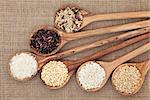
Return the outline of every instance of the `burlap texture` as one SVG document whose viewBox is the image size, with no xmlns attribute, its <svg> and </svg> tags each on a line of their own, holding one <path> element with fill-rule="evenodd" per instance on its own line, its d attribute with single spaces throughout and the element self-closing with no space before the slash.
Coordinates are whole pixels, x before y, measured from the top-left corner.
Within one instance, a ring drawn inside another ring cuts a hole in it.
<svg viewBox="0 0 150 100">
<path fill-rule="evenodd" d="M 113 88 L 110 79 L 105 86 L 101 91 L 94 93 L 87 93 L 79 88 L 77 84 L 74 75 L 69 82 L 64 88 L 57 90 L 50 90 L 44 85 L 40 79 L 39 74 L 32 80 L 27 82 L 19 82 L 12 79 L 8 73 L 7 68 L 8 63 L 9 59 L 15 52 L 26 51 L 30 51 L 29 42 L 30 32 L 36 27 L 40 25 L 47 24 L 54 25 L 54 17 L 55 11 L 64 5 L 70 4 L 78 6 L 94 14 L 101 13 L 118 12 L 137 11 L 150 10 L 150 4 L 149 0 L 0 0 L 0 100 L 150 100 L 150 73 L 147 74 L 145 81 L 140 91 L 136 95 L 129 97 L 122 96 L 117 93 Z M 99 60 L 110 61 L 128 52 L 141 45 L 144 41 L 140 42 L 128 47 L 100 58 Z M 65 50 L 72 47 L 83 44 L 89 43 L 93 41 L 100 40 L 115 34 L 109 34 L 107 35 L 92 37 L 72 42 L 66 45 L 62 50 Z M 88 29 L 92 29 L 107 26 L 135 21 L 140 20 L 139 18 L 135 20 L 129 20 L 109 21 L 105 21 L 94 23 L 83 29 L 83 30 Z M 68 59 L 78 59 L 110 46 L 114 44 L 111 44 L 94 49 L 84 52 L 75 55 L 67 58 Z M 139 62 L 144 60 L 148 58 L 148 53 L 144 53 L 146 54 L 141 55 L 136 58 L 131 60 L 133 62 Z"/>
</svg>

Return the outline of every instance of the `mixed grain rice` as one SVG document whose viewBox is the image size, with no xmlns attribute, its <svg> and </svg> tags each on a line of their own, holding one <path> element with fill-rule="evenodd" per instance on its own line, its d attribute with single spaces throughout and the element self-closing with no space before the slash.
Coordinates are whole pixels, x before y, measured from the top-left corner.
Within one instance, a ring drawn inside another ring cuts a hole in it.
<svg viewBox="0 0 150 100">
<path fill-rule="evenodd" d="M 60 10 L 56 13 L 55 20 L 55 25 L 60 29 L 67 32 L 75 32 L 79 30 L 82 24 L 83 18 L 83 16 L 81 12 L 81 9 L 73 7 L 67 7 L 65 8 Z"/>
<path fill-rule="evenodd" d="M 117 90 L 123 93 L 131 94 L 132 93 L 137 89 L 139 84 L 141 80 L 141 75 L 140 71 L 136 68 L 136 66 L 124 64 L 125 65 L 120 65 L 122 66 L 118 69 L 116 71 L 113 76 L 113 77 L 112 81 L 116 89 Z"/>
</svg>

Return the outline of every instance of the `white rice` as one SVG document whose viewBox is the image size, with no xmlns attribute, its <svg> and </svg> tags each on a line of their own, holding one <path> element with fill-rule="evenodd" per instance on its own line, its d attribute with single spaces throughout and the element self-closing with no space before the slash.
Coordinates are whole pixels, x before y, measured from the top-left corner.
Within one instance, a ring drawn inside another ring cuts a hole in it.
<svg viewBox="0 0 150 100">
<path fill-rule="evenodd" d="M 36 60 L 35 57 L 30 54 L 26 53 L 22 53 L 20 54 L 16 54 L 15 57 L 14 55 L 10 61 L 9 66 L 10 64 L 10 69 L 11 73 L 13 76 L 14 77 L 18 79 L 22 80 L 26 78 L 30 77 L 36 74 L 37 72 L 38 65 Z"/>
<path fill-rule="evenodd" d="M 80 66 L 83 66 L 79 69 L 81 70 L 78 70 L 78 76 L 77 74 L 79 81 L 80 84 L 84 89 L 89 90 L 87 89 L 92 89 L 100 87 L 104 79 L 106 74 L 104 69 L 97 63 L 92 61 L 88 62 L 87 62 Z"/>
</svg>

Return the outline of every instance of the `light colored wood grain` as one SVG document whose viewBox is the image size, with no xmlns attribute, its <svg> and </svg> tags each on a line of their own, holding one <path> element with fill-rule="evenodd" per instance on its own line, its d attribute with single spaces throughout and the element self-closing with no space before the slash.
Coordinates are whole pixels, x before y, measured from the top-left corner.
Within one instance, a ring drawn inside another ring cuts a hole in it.
<svg viewBox="0 0 150 100">
<path fill-rule="evenodd" d="M 43 56 L 41 59 L 39 55 L 37 58 L 42 60 L 39 61 L 39 64 L 47 62 L 47 60 L 52 60 L 56 58 L 59 59 L 63 57 L 66 57 L 80 52 L 94 48 L 105 45 L 106 44 L 107 44 L 121 40 L 124 40 L 130 38 L 146 33 L 150 31 L 150 27 L 145 27 L 147 28 L 144 28 L 132 31 L 126 32 L 120 35 L 114 36 L 103 40 L 99 40 L 90 44 L 83 45 L 76 47 L 70 49 L 59 53 L 57 53 L 51 56 L 43 58 Z"/>
<path fill-rule="evenodd" d="M 139 18 L 143 18 L 150 17 L 150 11 L 142 11 L 138 12 L 131 12 L 117 13 L 104 14 L 100 14 L 92 15 L 85 17 L 87 16 L 84 17 L 82 26 L 80 27 L 82 28 L 93 22 L 100 21 L 111 20 L 126 19 Z"/>
</svg>

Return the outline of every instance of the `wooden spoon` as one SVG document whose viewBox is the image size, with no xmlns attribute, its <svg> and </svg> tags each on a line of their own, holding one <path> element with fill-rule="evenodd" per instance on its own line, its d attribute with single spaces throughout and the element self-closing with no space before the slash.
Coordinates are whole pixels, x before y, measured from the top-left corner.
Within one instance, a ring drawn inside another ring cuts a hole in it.
<svg viewBox="0 0 150 100">
<path fill-rule="evenodd" d="M 83 17 L 82 23 L 80 27 L 77 29 L 73 31 L 78 31 L 89 24 L 93 22 L 100 21 L 112 20 L 125 19 L 140 18 L 150 17 L 150 11 L 143 11 L 133 12 L 129 12 L 115 13 L 103 14 L 89 15 L 89 14 L 86 10 L 80 9 L 80 11 Z M 56 19 L 56 17 L 57 13 L 61 12 L 59 11 L 65 9 L 68 7 L 73 8 L 70 6 L 66 6 L 64 7 L 63 7 L 56 12 L 55 17 L 55 21 Z M 58 27 L 56 23 L 55 24 L 55 28 L 56 26 L 59 30 L 59 25 Z M 78 8 L 80 7 L 76 7 L 74 8 Z"/>
<path fill-rule="evenodd" d="M 149 46 L 150 48 L 150 43 L 148 43 L 134 50 L 129 53 L 125 54 L 124 56 L 120 57 L 117 59 L 111 62 L 98 61 L 94 61 L 99 64 L 100 64 L 101 67 L 103 67 L 106 73 L 106 75 L 103 81 L 100 86 L 100 87 L 95 88 L 91 89 L 87 89 L 89 90 L 83 88 L 80 83 L 79 81 L 79 77 L 78 74 L 82 67 L 82 66 L 79 68 L 76 74 L 76 76 L 77 82 L 82 89 L 88 92 L 94 92 L 99 90 L 105 85 L 114 69 L 115 69 L 121 64 L 139 55 L 149 50 L 150 50 Z"/>
<path fill-rule="evenodd" d="M 40 67 L 41 66 L 46 62 L 50 60 L 59 59 L 63 57 L 65 57 L 69 55 L 69 56 L 73 54 L 79 53 L 79 52 L 87 50 L 93 48 L 97 47 L 110 43 L 120 40 L 122 40 L 130 38 L 146 33 L 150 31 L 150 27 L 146 27 L 146 28 L 139 29 L 137 30 L 131 31 L 121 34 L 117 36 L 115 36 L 102 40 L 97 41 L 90 44 L 83 45 L 78 47 L 73 48 L 69 50 L 67 50 L 61 53 L 58 53 L 54 55 L 48 56 L 50 57 L 44 57 L 46 58 L 42 57 L 42 59 L 40 56 L 37 58 L 42 60 L 39 60 Z"/>
<path fill-rule="evenodd" d="M 67 60 L 62 62 L 67 66 L 67 67 L 69 71 L 67 80 L 61 85 L 57 87 L 47 86 L 51 89 L 57 89 L 61 88 L 66 85 L 73 74 L 78 67 L 83 63 L 90 60 L 94 60 L 95 59 L 103 56 L 112 52 L 120 49 L 130 45 L 137 42 L 147 38 L 149 38 L 149 34 L 146 34 L 139 36 L 132 39 L 130 39 L 122 43 L 112 47 L 105 49 L 94 54 L 78 60 L 73 61 L 69 61 Z"/>
<path fill-rule="evenodd" d="M 135 29 L 141 28 L 145 27 L 150 26 L 150 20 L 144 20 L 146 21 L 142 21 L 131 23 L 120 25 L 119 25 L 108 27 L 98 29 L 85 31 L 81 32 L 78 32 L 74 34 L 75 33 L 70 33 L 70 34 L 63 32 L 60 31 L 47 25 L 45 25 L 34 30 L 31 34 L 32 34 L 31 37 L 32 37 L 34 33 L 35 35 L 37 31 L 41 29 L 45 29 L 52 30 L 56 31 L 60 37 L 60 41 L 61 41 L 57 48 L 52 51 L 52 52 L 48 54 L 44 54 L 40 53 L 34 48 L 31 45 L 31 39 L 30 42 L 30 46 L 34 53 L 38 54 L 39 55 L 46 56 L 54 54 L 60 50 L 65 44 L 73 40 L 79 39 L 85 37 L 93 36 L 96 35 L 100 35 L 102 34 L 115 32 L 124 31 Z"/>
<path fill-rule="evenodd" d="M 145 61 L 140 63 L 127 63 L 123 64 L 116 68 L 112 75 L 112 82 L 113 86 L 118 92 L 123 95 L 128 96 L 132 95 L 138 92 L 142 86 L 145 79 L 145 77 L 147 73 L 150 69 L 150 60 Z M 123 66 L 125 65 L 134 66 L 140 71 L 141 74 L 141 78 L 140 82 L 134 87 L 138 87 L 133 91 L 135 92 L 133 92 L 129 94 L 130 93 L 121 92 L 118 90 L 117 90 L 115 84 L 114 86 L 114 82 L 113 79 L 114 81 L 114 76 L 117 71 Z"/>
</svg>

